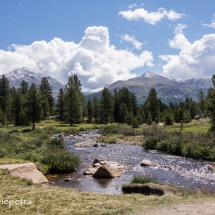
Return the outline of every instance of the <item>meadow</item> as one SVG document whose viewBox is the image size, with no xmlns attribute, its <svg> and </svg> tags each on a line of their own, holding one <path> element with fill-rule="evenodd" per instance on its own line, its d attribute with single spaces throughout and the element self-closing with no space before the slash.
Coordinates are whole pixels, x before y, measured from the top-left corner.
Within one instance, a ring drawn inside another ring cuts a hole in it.
<svg viewBox="0 0 215 215">
<path fill-rule="evenodd" d="M 180 194 L 172 196 L 146 196 L 138 194 L 110 195 L 104 194 L 80 192 L 74 189 L 66 188 L 52 187 L 45 185 L 37 185 L 33 184 L 27 180 L 11 177 L 6 170 L 0 170 L 0 214 L 10 215 L 11 214 L 61 214 L 91 214 L 95 215 L 104 214 L 132 214 L 143 213 L 149 210 L 161 207 L 168 207 L 181 204 L 191 204 L 195 205 L 197 201 L 209 202 L 214 199 L 214 195 L 208 194 L 189 192 L 183 192 Z M 138 128 L 132 128 L 125 125 L 112 124 L 107 126 L 92 124 L 83 124 L 71 126 L 65 122 L 57 122 L 53 120 L 46 120 L 36 124 L 36 130 L 32 131 L 29 127 L 19 127 L 9 126 L 0 128 L 0 142 L 3 153 L 0 159 L 0 164 L 13 163 L 24 163 L 30 161 L 34 162 L 40 170 L 44 171 L 50 168 L 47 164 L 42 163 L 42 158 L 50 144 L 50 135 L 57 133 L 74 133 L 88 129 L 96 129 L 101 128 L 100 132 L 104 137 L 123 140 L 136 142 L 136 137 L 141 144 L 145 141 L 144 129 L 148 129 L 149 135 L 153 126 L 142 125 Z M 190 124 L 184 124 L 182 131 L 179 123 L 171 126 L 161 126 L 163 130 L 170 134 L 173 132 L 181 132 L 183 136 L 193 132 L 196 134 L 203 133 L 207 133 L 210 125 L 206 123 L 199 123 L 194 121 Z M 30 200 L 32 204 L 20 204 L 14 205 L 2 204 L 2 200 Z M 57 147 L 62 147 L 61 143 L 57 142 Z M 25 156 L 28 154 L 34 154 L 34 156 Z M 13 150 L 9 150 L 12 146 Z M 27 142 L 29 146 L 26 147 Z"/>
</svg>

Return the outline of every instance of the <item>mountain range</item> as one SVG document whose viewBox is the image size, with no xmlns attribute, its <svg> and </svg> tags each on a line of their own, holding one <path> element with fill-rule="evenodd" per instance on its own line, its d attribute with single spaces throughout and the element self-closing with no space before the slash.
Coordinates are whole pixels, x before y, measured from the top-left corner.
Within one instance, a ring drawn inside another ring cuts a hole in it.
<svg viewBox="0 0 215 215">
<path fill-rule="evenodd" d="M 51 88 L 52 88 L 54 96 L 55 96 L 59 93 L 59 89 L 62 88 L 64 88 L 64 85 L 55 79 L 48 75 L 47 74 L 35 72 L 35 71 L 25 67 L 23 67 L 15 70 L 6 74 L 5 75 L 9 81 L 9 85 L 14 87 L 19 88 L 22 81 L 23 80 L 25 80 L 28 84 L 30 88 L 31 83 L 35 83 L 37 86 L 40 85 L 41 81 L 42 78 L 46 77 L 48 80 Z"/>
<path fill-rule="evenodd" d="M 116 88 L 118 90 L 126 86 L 132 93 L 134 93 L 137 99 L 137 103 L 140 104 L 144 103 L 152 87 L 156 89 L 158 97 L 162 101 L 167 104 L 170 102 L 174 103 L 178 103 L 184 101 L 186 97 L 191 97 L 197 101 L 198 99 L 198 95 L 201 89 L 202 89 L 205 95 L 206 95 L 209 88 L 213 86 L 211 78 L 207 77 L 203 77 L 181 78 L 176 78 L 162 75 L 152 72 L 147 71 L 142 76 L 129 79 L 125 81 L 117 81 L 107 87 L 113 93 Z M 100 97 L 101 93 L 102 92 L 98 92 L 87 96 L 87 98 L 91 98 L 94 96 Z"/>
<path fill-rule="evenodd" d="M 134 93 L 137 99 L 137 103 L 140 105 L 145 101 L 152 87 L 156 89 L 158 96 L 164 103 L 169 104 L 169 102 L 178 103 L 185 100 L 186 97 L 191 97 L 197 101 L 200 90 L 202 89 L 205 94 L 206 95 L 209 88 L 213 86 L 211 78 L 207 77 L 176 78 L 162 75 L 152 72 L 147 71 L 142 76 L 129 79 L 125 81 L 117 81 L 108 86 L 108 89 L 113 93 L 115 89 L 118 90 L 126 86 L 132 93 Z M 55 79 L 48 75 L 43 73 L 39 73 L 25 67 L 23 67 L 15 70 L 4 75 L 8 78 L 10 86 L 18 88 L 20 87 L 20 83 L 24 80 L 28 82 L 29 86 L 33 83 L 39 85 L 43 77 L 47 77 L 47 78 L 55 96 L 59 93 L 59 89 L 64 87 L 64 85 Z M 86 99 L 91 99 L 95 96 L 100 98 L 101 94 L 101 87 L 96 93 L 97 89 L 95 89 L 91 92 L 87 92 L 85 95 Z"/>
</svg>

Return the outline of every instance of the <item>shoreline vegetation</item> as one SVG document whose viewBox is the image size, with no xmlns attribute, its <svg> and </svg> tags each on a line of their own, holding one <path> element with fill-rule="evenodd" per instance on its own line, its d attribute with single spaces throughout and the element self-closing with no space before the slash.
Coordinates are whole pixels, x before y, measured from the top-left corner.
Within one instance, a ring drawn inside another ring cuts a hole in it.
<svg viewBox="0 0 215 215">
<path fill-rule="evenodd" d="M 40 213 L 49 214 L 123 214 L 132 214 L 138 211 L 153 210 L 158 207 L 194 202 L 198 199 L 205 201 L 211 201 L 215 195 L 209 194 L 186 192 L 176 195 L 158 196 L 146 196 L 138 194 L 111 195 L 79 192 L 73 189 L 66 188 L 52 187 L 41 185 L 37 185 L 30 183 L 26 180 L 12 177 L 7 172 L 0 170 L 0 176 L 1 196 L 5 199 L 26 199 L 32 201 L 32 205 L 26 205 L 12 206 L 9 210 L 7 205 L 0 205 L 0 213 L 8 214 L 20 214 L 22 210 L 26 213 L 36 214 Z M 61 139 L 55 140 L 50 138 L 52 134 L 60 133 L 69 134 L 91 129 L 100 129 L 100 133 L 105 137 L 109 137 L 121 139 L 123 144 L 126 138 L 130 138 L 129 140 L 135 141 L 135 138 L 141 136 L 142 142 L 146 137 L 146 133 L 143 138 L 143 130 L 147 128 L 154 132 L 155 126 L 151 126 L 143 125 L 138 128 L 133 128 L 129 126 L 115 123 L 108 125 L 82 124 L 70 126 L 69 123 L 50 120 L 46 120 L 36 124 L 36 130 L 31 130 L 30 127 L 21 127 L 9 126 L 1 128 L 0 139 L 7 142 L 0 141 L 2 145 L 1 150 L 5 155 L 0 157 L 0 164 L 13 163 L 23 163 L 29 161 L 34 162 L 41 171 L 45 173 L 50 167 L 46 164 L 41 163 L 42 155 L 48 148 L 52 144 L 59 149 L 63 147 Z M 196 121 L 190 124 L 186 124 L 181 132 L 186 135 L 191 130 L 196 130 L 195 127 L 205 132 L 210 128 L 207 123 L 196 124 Z M 176 124 L 169 126 L 164 126 L 167 133 L 171 133 L 173 130 L 180 131 L 180 125 Z M 56 204 L 54 208 L 50 205 Z M 27 142 L 28 148 L 25 147 Z"/>
</svg>

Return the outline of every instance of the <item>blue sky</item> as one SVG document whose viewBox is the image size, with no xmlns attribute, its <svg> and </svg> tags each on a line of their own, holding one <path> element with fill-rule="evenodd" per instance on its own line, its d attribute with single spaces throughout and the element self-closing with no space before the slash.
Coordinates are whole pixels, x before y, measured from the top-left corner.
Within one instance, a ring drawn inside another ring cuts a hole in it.
<svg viewBox="0 0 215 215">
<path fill-rule="evenodd" d="M 18 1 L 10 0 L 0 0 L 0 74 L 4 74 L 20 67 L 28 67 L 36 71 L 46 73 L 65 83 L 69 75 L 76 73 L 81 80 L 85 90 L 91 89 L 106 85 L 118 80 L 125 80 L 142 74 L 147 71 L 151 71 L 166 75 L 182 77 L 189 76 L 212 76 L 215 70 L 215 4 L 214 0 L 203 1 L 199 0 L 192 1 L 154 0 L 139 1 L 121 0 L 81 0 L 77 1 L 65 0 L 48 0 L 44 1 L 22 0 Z"/>
</svg>

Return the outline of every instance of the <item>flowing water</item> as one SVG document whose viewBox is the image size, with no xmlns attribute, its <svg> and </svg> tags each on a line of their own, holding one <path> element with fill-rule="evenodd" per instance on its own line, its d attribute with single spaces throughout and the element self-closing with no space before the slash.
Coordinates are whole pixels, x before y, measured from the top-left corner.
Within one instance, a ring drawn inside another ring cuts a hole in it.
<svg viewBox="0 0 215 215">
<path fill-rule="evenodd" d="M 75 179 L 68 182 L 64 182 L 63 179 L 66 175 L 60 177 L 52 178 L 52 180 L 56 186 L 69 187 L 75 188 L 81 191 L 85 191 L 114 194 L 120 194 L 122 193 L 121 189 L 122 185 L 131 182 L 133 175 L 149 175 L 161 182 L 170 184 L 188 189 L 204 189 L 211 192 L 215 192 L 215 170 L 210 168 L 211 162 L 197 161 L 177 156 L 173 156 L 155 151 L 146 151 L 142 146 L 118 144 L 109 144 L 105 147 L 101 147 L 100 143 L 98 147 L 93 147 L 96 141 L 92 139 L 99 135 L 97 130 L 85 131 L 81 136 L 67 137 L 64 138 L 68 150 L 78 155 L 82 161 L 82 163 L 77 170 L 72 176 Z M 97 158 L 112 161 L 128 166 L 130 170 L 124 172 L 121 177 L 110 179 L 94 179 L 91 175 L 87 176 L 83 175 L 84 169 L 91 167 L 95 158 Z M 159 164 L 159 167 L 145 167 L 139 166 L 143 158 Z M 73 147 L 73 143 L 87 141 L 90 143 L 90 147 L 78 148 Z"/>
</svg>

